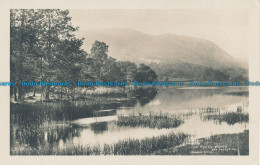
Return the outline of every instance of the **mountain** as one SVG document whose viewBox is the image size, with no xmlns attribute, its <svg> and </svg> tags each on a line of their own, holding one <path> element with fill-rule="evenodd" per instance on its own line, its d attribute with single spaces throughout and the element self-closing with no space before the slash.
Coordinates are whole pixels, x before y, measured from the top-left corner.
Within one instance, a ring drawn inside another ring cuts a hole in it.
<svg viewBox="0 0 260 165">
<path fill-rule="evenodd" d="M 121 61 L 126 61 L 126 60 L 138 63 L 168 63 L 183 62 L 188 63 L 195 64 L 207 67 L 211 67 L 215 69 L 219 69 L 224 67 L 240 67 L 244 68 L 244 65 L 243 65 L 214 43 L 207 40 L 186 36 L 176 35 L 172 34 L 156 35 L 151 35 L 140 32 L 135 30 L 127 29 L 120 29 L 112 28 L 110 29 L 104 29 L 87 31 L 81 30 L 78 35 L 85 38 L 83 48 L 89 52 L 91 47 L 95 40 L 103 41 L 109 45 L 109 55 Z"/>
</svg>

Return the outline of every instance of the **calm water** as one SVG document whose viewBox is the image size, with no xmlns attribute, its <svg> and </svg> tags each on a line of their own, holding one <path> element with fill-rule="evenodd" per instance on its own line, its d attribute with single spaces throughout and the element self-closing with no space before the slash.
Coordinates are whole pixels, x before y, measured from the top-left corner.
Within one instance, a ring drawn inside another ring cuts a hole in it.
<svg viewBox="0 0 260 165">
<path fill-rule="evenodd" d="M 126 96 L 111 104 L 84 106 L 77 108 L 65 102 L 53 103 L 46 103 L 38 105 L 40 103 L 33 103 L 23 106 L 11 104 L 11 147 L 24 146 L 36 147 L 43 144 L 50 144 L 54 146 L 61 147 L 72 144 L 89 145 L 109 143 L 114 143 L 120 140 L 131 138 L 144 138 L 168 133 L 172 131 L 189 133 L 195 139 L 203 137 L 208 137 L 215 134 L 234 133 L 242 132 L 248 128 L 248 123 L 238 123 L 231 125 L 210 120 L 204 120 L 199 114 L 194 114 L 186 118 L 184 123 L 177 128 L 167 129 L 157 129 L 137 127 L 138 128 L 128 127 L 119 127 L 116 123 L 117 115 L 126 115 L 136 113 L 183 113 L 194 112 L 200 108 L 205 108 L 210 107 L 221 108 L 221 111 L 236 111 L 238 105 L 242 106 L 247 110 L 248 102 L 248 88 L 244 87 L 231 87 L 227 88 L 204 89 L 192 88 L 183 88 L 179 89 L 173 88 L 167 88 L 156 90 L 150 90 L 140 89 L 135 91 L 127 92 Z M 74 103 L 77 105 L 82 105 L 82 101 Z"/>
</svg>

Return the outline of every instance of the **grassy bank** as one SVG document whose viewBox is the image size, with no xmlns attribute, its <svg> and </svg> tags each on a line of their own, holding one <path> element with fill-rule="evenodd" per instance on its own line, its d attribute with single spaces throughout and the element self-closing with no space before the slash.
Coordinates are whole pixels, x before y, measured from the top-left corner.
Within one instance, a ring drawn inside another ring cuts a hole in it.
<svg viewBox="0 0 260 165">
<path fill-rule="evenodd" d="M 161 155 L 249 155 L 249 132 L 247 129 L 246 131 L 236 134 L 228 134 L 214 135 L 208 138 L 205 138 L 197 139 L 197 144 L 190 144 L 182 146 L 177 148 L 164 150 L 157 151 L 156 154 Z"/>
<path fill-rule="evenodd" d="M 57 147 L 48 145 L 42 145 L 37 148 L 33 148 L 26 146 L 22 146 L 11 149 L 11 155 L 147 155 L 152 154 L 158 150 L 160 150 L 169 148 L 173 148 L 183 143 L 188 136 L 187 134 L 181 133 L 175 134 L 177 133 L 170 133 L 168 134 L 149 138 L 139 139 L 128 139 L 122 140 L 114 144 L 106 144 L 103 146 L 98 145 L 92 146 L 69 145 L 62 148 Z"/>
<path fill-rule="evenodd" d="M 78 101 L 58 100 L 59 101 L 43 102 L 39 101 L 35 102 L 11 103 L 10 104 L 11 116 L 15 118 L 12 120 L 18 120 L 22 122 L 30 122 L 34 121 L 38 123 L 42 121 L 52 121 L 50 120 L 60 121 L 64 122 L 65 121 L 69 123 L 72 120 L 79 117 L 92 117 L 94 112 L 94 111 L 102 109 L 103 107 L 107 107 L 109 109 L 115 109 L 119 107 L 118 99 L 114 98 L 110 98 L 101 96 Z"/>
<path fill-rule="evenodd" d="M 118 117 L 117 125 L 120 126 L 143 127 L 156 128 L 160 129 L 163 128 L 175 128 L 181 125 L 184 121 L 174 115 L 164 114 L 154 114 L 150 113 L 149 115 L 145 115 L 140 113 L 138 114 L 134 114 L 127 116 L 118 116 Z"/>
</svg>

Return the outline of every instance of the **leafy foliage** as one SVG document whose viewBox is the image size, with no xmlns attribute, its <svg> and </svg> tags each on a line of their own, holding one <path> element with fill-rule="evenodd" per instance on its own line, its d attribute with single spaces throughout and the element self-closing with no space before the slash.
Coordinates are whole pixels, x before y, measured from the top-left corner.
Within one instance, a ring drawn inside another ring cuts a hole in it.
<svg viewBox="0 0 260 165">
<path fill-rule="evenodd" d="M 113 58 L 108 56 L 108 50 L 109 46 L 104 42 L 96 41 L 93 43 L 90 54 L 84 51 L 81 47 L 83 44 L 84 38 L 79 39 L 74 34 L 79 28 L 72 26 L 71 21 L 72 18 L 69 15 L 69 10 L 49 9 L 34 9 L 30 10 L 24 9 L 10 10 L 10 36 L 11 46 L 10 50 L 11 54 L 11 81 L 18 82 L 18 86 L 12 87 L 11 90 L 11 95 L 14 95 L 15 100 L 23 101 L 25 94 L 33 90 L 35 95 L 36 87 L 21 87 L 20 82 L 23 81 L 32 81 L 37 82 L 41 81 L 50 82 L 71 82 L 71 86 L 64 87 L 46 86 L 42 86 L 40 90 L 41 95 L 41 99 L 50 100 L 50 92 L 58 94 L 60 98 L 64 98 L 63 95 L 70 99 L 75 97 L 75 88 L 77 88 L 77 81 L 93 81 L 97 80 L 102 81 L 133 81 L 134 78 L 138 77 L 147 78 L 149 81 L 157 77 L 156 73 L 147 66 L 143 64 L 138 68 L 134 63 L 128 62 L 118 62 Z"/>
</svg>

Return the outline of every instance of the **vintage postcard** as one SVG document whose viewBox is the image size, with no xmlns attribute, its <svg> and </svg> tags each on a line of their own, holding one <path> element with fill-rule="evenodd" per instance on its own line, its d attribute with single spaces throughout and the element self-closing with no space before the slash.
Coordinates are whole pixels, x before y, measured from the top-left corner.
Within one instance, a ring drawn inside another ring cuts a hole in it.
<svg viewBox="0 0 260 165">
<path fill-rule="evenodd" d="M 218 0 L 174 1 L 164 0 L 160 1 L 148 0 L 101 0 L 93 1 L 89 0 L 63 1 L 1 0 L 1 17 L 0 62 L 1 70 L 0 83 L 1 135 L 0 164 L 99 164 L 232 164 L 255 165 L 259 163 L 260 55 L 260 2 L 252 0 Z"/>
</svg>

